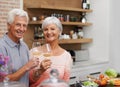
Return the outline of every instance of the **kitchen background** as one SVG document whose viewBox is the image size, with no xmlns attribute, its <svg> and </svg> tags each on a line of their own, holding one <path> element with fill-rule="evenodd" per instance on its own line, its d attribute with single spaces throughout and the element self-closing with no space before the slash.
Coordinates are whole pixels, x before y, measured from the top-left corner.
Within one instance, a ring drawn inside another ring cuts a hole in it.
<svg viewBox="0 0 120 87">
<path fill-rule="evenodd" d="M 88 16 L 87 14 L 87 20 L 94 24 L 93 25 L 88 27 L 84 27 L 85 37 L 88 37 L 93 38 L 93 42 L 91 43 L 82 45 L 83 50 L 84 49 L 88 49 L 89 53 L 89 57 L 92 62 L 96 62 L 100 64 L 104 63 L 108 64 L 104 67 L 101 68 L 110 67 L 116 68 L 115 69 L 119 72 L 120 72 L 120 68 L 119 64 L 120 58 L 120 37 L 119 39 L 120 33 L 120 28 L 119 24 L 120 16 L 119 18 L 120 13 L 118 9 L 119 9 L 120 5 L 119 7 L 120 0 L 90 0 L 91 8 L 93 11 L 91 14 L 90 12 Z M 15 8 L 23 8 L 23 0 L 0 0 L 0 37 L 2 36 L 5 31 L 6 33 L 6 26 L 5 22 L 6 14 L 10 9 Z M 79 65 L 79 69 L 81 67 L 83 67 Z M 85 62 L 83 63 L 87 63 L 89 62 Z M 82 63 L 83 62 L 79 63 L 82 64 Z M 90 67 L 90 64 L 89 65 Z"/>
</svg>

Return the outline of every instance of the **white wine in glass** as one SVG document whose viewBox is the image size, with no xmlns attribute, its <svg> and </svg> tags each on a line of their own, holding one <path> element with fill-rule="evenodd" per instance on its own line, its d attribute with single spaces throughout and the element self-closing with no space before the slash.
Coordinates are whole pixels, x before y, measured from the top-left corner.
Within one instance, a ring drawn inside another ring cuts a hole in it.
<svg viewBox="0 0 120 87">
<path fill-rule="evenodd" d="M 52 57 L 51 50 L 50 44 L 46 43 L 45 45 L 44 43 L 43 50 L 43 56 L 46 58 L 50 58 L 51 55 Z"/>
<path fill-rule="evenodd" d="M 34 43 L 33 41 L 32 48 L 32 55 L 34 59 L 37 58 L 39 58 L 39 62 L 40 60 L 41 55 L 42 57 L 41 44 L 41 43 L 37 41 L 35 41 Z M 40 62 L 37 67 L 34 69 L 39 69 L 40 67 L 39 68 Z M 35 60 L 35 62 L 36 62 L 36 61 Z"/>
<path fill-rule="evenodd" d="M 44 53 L 43 56 L 46 57 L 50 57 L 51 55 L 51 53 Z"/>
<path fill-rule="evenodd" d="M 32 47 L 32 53 L 33 57 L 37 57 L 37 58 L 42 54 L 41 50 L 41 46 L 40 42 L 36 41 L 38 42 L 33 42 Z"/>
<path fill-rule="evenodd" d="M 42 54 L 37 48 L 33 48 L 32 51 L 32 53 L 33 57 L 37 58 L 38 57 Z"/>
</svg>

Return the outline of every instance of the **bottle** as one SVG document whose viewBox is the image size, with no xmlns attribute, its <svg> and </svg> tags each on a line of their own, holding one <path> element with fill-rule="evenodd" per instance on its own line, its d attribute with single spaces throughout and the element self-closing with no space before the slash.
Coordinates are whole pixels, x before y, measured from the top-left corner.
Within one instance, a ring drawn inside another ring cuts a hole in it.
<svg viewBox="0 0 120 87">
<path fill-rule="evenodd" d="M 87 9 L 87 4 L 86 0 L 82 0 L 82 7 L 83 9 Z"/>
<path fill-rule="evenodd" d="M 38 35 L 38 29 L 39 28 L 35 27 L 34 32 L 34 39 L 38 39 L 39 38 Z"/>
<path fill-rule="evenodd" d="M 82 30 L 80 29 L 78 29 L 78 37 L 79 39 L 84 37 L 82 36 L 84 35 Z"/>
<path fill-rule="evenodd" d="M 60 14 L 57 14 L 57 18 L 61 21 L 61 19 Z"/>
<path fill-rule="evenodd" d="M 70 15 L 66 15 L 65 20 L 67 22 L 71 21 L 70 20 Z"/>
<path fill-rule="evenodd" d="M 74 31 L 72 29 L 70 32 L 70 38 L 73 39 L 72 37 L 74 33 Z"/>
<path fill-rule="evenodd" d="M 72 39 L 77 39 L 78 37 L 76 32 L 72 35 Z"/>
<path fill-rule="evenodd" d="M 86 22 L 86 17 L 82 17 L 82 18 L 81 22 L 84 23 Z"/>
<path fill-rule="evenodd" d="M 76 54 L 75 56 L 75 51 L 71 50 L 69 51 L 72 57 L 73 61 L 74 62 L 75 62 L 75 58 Z"/>
<path fill-rule="evenodd" d="M 85 15 L 87 14 L 83 13 L 82 14 L 81 22 L 84 23 L 88 20 L 86 18 Z"/>
<path fill-rule="evenodd" d="M 87 9 L 90 9 L 90 4 L 89 0 L 87 0 Z"/>
<path fill-rule="evenodd" d="M 84 87 L 79 83 L 81 82 L 76 81 L 75 87 Z"/>
<path fill-rule="evenodd" d="M 43 38 L 43 31 L 40 26 L 39 28 L 38 26 L 38 38 L 41 39 Z"/>
<path fill-rule="evenodd" d="M 60 17 L 61 22 L 65 21 L 64 20 L 63 14 L 61 14 Z"/>
</svg>

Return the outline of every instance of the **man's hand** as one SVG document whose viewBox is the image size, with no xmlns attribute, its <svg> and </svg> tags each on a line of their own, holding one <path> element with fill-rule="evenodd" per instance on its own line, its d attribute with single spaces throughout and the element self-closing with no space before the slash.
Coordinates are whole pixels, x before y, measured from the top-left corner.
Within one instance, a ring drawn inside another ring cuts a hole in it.
<svg viewBox="0 0 120 87">
<path fill-rule="evenodd" d="M 38 66 L 39 64 L 39 58 L 34 58 L 30 60 L 29 61 L 26 65 L 25 65 L 28 70 L 32 69 Z"/>
</svg>

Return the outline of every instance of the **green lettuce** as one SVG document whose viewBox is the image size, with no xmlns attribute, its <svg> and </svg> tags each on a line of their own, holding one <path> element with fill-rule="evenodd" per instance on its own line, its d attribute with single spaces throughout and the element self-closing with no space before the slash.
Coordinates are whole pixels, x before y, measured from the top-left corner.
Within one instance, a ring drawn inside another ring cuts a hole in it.
<svg viewBox="0 0 120 87">
<path fill-rule="evenodd" d="M 117 77 L 118 74 L 116 70 L 112 69 L 107 69 L 105 72 L 105 73 L 108 77 L 113 78 Z"/>
<path fill-rule="evenodd" d="M 93 86 L 98 87 L 98 84 L 94 82 L 88 81 L 84 81 L 83 84 L 85 86 Z"/>
</svg>

